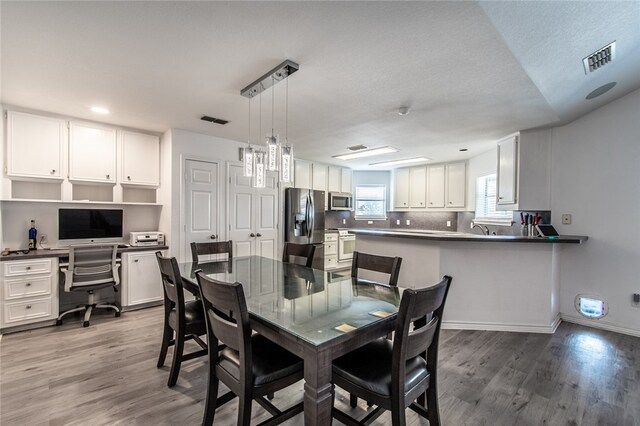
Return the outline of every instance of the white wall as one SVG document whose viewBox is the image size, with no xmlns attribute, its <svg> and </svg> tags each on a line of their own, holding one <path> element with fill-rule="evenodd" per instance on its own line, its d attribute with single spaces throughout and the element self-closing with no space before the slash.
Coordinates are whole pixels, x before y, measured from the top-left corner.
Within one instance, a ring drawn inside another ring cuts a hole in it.
<svg viewBox="0 0 640 426">
<path fill-rule="evenodd" d="M 575 294 L 586 293 L 602 296 L 609 304 L 609 314 L 601 320 L 584 320 L 601 327 L 640 335 L 640 308 L 632 305 L 632 293 L 640 293 L 640 163 L 640 89 L 599 109 L 563 127 L 554 128 L 552 132 L 551 192 L 552 219 L 561 234 L 588 235 L 590 239 L 581 247 L 566 247 L 562 250 L 560 263 L 561 285 L 561 313 L 566 320 L 582 321 L 573 306 Z M 562 225 L 559 216 L 564 213 L 572 213 L 572 225 Z"/>
<path fill-rule="evenodd" d="M 496 173 L 497 167 L 497 147 L 495 148 L 469 159 L 468 164 L 467 175 L 468 179 L 467 184 L 467 211 L 475 211 L 476 201 L 476 178 L 492 173 Z"/>
</svg>

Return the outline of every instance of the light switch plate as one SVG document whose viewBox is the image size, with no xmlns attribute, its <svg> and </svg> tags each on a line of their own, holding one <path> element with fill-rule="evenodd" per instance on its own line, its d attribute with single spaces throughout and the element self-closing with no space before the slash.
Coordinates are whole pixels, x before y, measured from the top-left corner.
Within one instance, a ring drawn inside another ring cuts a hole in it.
<svg viewBox="0 0 640 426">
<path fill-rule="evenodd" d="M 400 225 L 400 221 L 399 218 L 396 222 L 397 225 Z"/>
<path fill-rule="evenodd" d="M 407 219 L 406 221 L 406 225 L 410 225 L 410 220 Z"/>
<path fill-rule="evenodd" d="M 342 222 L 344 224 L 346 224 L 346 219 L 343 219 Z"/>
<path fill-rule="evenodd" d="M 570 225 L 572 221 L 572 215 L 570 214 L 562 214 L 562 224 L 565 225 Z"/>
<path fill-rule="evenodd" d="M 373 224 L 373 221 L 369 221 L 366 223 L 370 224 Z"/>
<path fill-rule="evenodd" d="M 449 221 L 446 221 L 446 225 L 447 227 L 451 227 L 451 221 L 447 220 Z"/>
</svg>

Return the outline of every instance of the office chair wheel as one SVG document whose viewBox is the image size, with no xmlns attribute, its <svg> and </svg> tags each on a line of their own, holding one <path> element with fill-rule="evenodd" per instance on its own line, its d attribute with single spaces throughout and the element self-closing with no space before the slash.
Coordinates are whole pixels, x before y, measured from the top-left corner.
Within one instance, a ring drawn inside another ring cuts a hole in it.
<svg viewBox="0 0 640 426">
<path fill-rule="evenodd" d="M 57 319 L 56 322 L 56 326 L 59 326 L 63 324 L 63 323 L 62 319 Z"/>
<path fill-rule="evenodd" d="M 83 323 L 83 327 L 88 327 L 90 324 L 90 322 L 88 321 L 84 321 Z"/>
<path fill-rule="evenodd" d="M 120 317 L 121 315 L 121 313 L 119 312 L 115 312 L 115 317 Z"/>
</svg>

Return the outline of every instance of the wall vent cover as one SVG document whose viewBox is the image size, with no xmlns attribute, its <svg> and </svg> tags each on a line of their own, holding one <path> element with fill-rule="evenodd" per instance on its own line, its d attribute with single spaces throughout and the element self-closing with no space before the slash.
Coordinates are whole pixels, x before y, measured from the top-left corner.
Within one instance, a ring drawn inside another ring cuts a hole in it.
<svg viewBox="0 0 640 426">
<path fill-rule="evenodd" d="M 605 46 L 588 56 L 583 59 L 583 63 L 585 71 L 585 74 L 587 74 L 594 71 L 611 62 L 615 57 L 615 40 L 613 42 Z"/>
<path fill-rule="evenodd" d="M 224 125 L 228 123 L 230 121 L 226 120 L 220 119 L 213 117 L 205 115 L 204 114 L 201 118 L 201 120 L 217 124 Z"/>
<path fill-rule="evenodd" d="M 366 146 L 362 145 L 354 145 L 347 148 L 351 151 L 357 151 L 362 150 L 367 148 Z"/>
</svg>

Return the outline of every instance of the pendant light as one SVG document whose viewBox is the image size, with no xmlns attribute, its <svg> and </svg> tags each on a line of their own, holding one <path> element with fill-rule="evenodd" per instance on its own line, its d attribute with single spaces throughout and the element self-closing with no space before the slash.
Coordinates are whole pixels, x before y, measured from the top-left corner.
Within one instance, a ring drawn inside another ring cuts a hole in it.
<svg viewBox="0 0 640 426">
<path fill-rule="evenodd" d="M 272 88 L 271 135 L 266 136 L 265 150 L 255 149 L 251 146 L 251 112 L 249 103 L 249 133 L 248 146 L 241 149 L 241 159 L 243 163 L 243 176 L 253 177 L 253 186 L 259 188 L 266 187 L 266 171 L 276 171 L 280 181 L 287 183 L 292 181 L 292 173 L 294 159 L 292 146 L 288 142 L 288 79 L 286 86 L 285 137 L 284 146 L 280 143 L 279 137 L 275 132 L 274 120 L 275 112 L 275 91 L 274 87 L 278 82 L 286 79 L 299 69 L 299 65 L 289 60 L 286 60 L 251 84 L 242 89 L 240 93 L 250 100 L 260 94 L 260 116 L 259 134 L 261 134 L 262 114 L 262 92 L 270 87 Z"/>
</svg>

